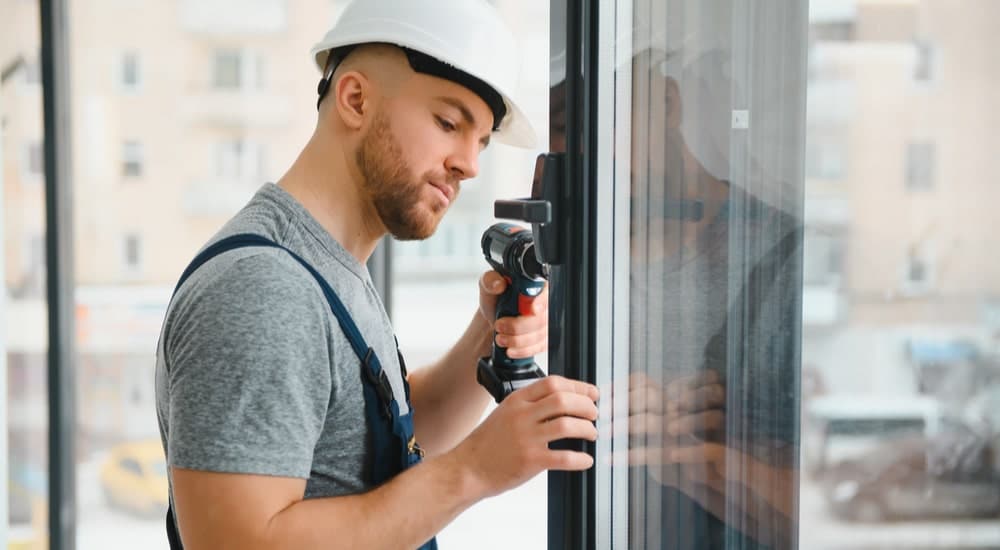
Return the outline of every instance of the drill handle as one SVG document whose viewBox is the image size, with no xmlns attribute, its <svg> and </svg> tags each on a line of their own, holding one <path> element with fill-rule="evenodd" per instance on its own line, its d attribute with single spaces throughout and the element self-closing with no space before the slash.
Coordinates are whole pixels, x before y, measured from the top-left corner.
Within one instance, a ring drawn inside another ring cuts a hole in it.
<svg viewBox="0 0 1000 550">
<path fill-rule="evenodd" d="M 514 317 L 531 314 L 533 302 L 541 292 L 545 282 L 524 279 L 520 280 L 515 280 L 505 276 L 508 286 L 498 299 L 496 310 L 496 320 L 505 317 Z M 506 348 L 499 346 L 494 341 L 493 364 L 499 367 L 517 370 L 528 368 L 535 364 L 533 358 L 512 359 L 507 356 Z"/>
</svg>

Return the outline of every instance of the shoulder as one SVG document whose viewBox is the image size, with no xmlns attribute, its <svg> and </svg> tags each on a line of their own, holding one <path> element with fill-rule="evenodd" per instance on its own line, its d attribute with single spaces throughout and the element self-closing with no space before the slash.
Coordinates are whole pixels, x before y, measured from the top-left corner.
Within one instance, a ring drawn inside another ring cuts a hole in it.
<svg viewBox="0 0 1000 550">
<path fill-rule="evenodd" d="M 276 249 L 257 248 L 231 251 L 211 260 L 199 268 L 178 290 L 168 310 L 166 322 L 166 343 L 169 347 L 172 341 L 171 336 L 179 333 L 189 336 L 196 334 L 210 335 L 214 338 L 224 339 L 226 334 L 235 334 L 244 337 L 259 331 L 266 331 L 271 337 L 285 333 L 304 335 L 315 338 L 314 329 L 325 329 L 330 325 L 327 317 L 328 307 L 319 284 L 306 268 L 285 251 Z"/>
</svg>

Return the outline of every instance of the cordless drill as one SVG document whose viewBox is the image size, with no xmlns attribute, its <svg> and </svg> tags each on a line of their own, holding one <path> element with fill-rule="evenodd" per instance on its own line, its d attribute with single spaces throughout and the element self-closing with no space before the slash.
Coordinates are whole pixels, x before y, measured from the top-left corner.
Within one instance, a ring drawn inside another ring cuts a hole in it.
<svg viewBox="0 0 1000 550">
<path fill-rule="evenodd" d="M 534 239 L 530 230 L 508 223 L 498 223 L 485 230 L 482 239 L 482 249 L 488 263 L 506 279 L 508 286 L 497 301 L 496 319 L 530 314 L 533 301 L 541 294 L 548 276 L 548 269 L 536 256 Z M 477 377 L 478 382 L 488 390 L 498 403 L 515 390 L 528 385 L 545 375 L 532 357 L 517 359 L 508 358 L 505 348 L 498 346 L 494 339 L 492 355 L 479 359 Z"/>
</svg>

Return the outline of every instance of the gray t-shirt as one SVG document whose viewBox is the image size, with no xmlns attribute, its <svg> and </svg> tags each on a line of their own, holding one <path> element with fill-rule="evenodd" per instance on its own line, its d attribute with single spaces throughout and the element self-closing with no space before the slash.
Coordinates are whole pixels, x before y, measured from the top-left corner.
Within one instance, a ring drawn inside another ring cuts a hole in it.
<svg viewBox="0 0 1000 550">
<path fill-rule="evenodd" d="M 305 498 L 352 494 L 366 490 L 370 469 L 370 435 L 365 416 L 361 365 L 312 275 L 284 250 L 258 247 L 230 251 L 201 266 L 172 299 L 161 332 L 156 365 L 156 395 L 158 423 L 169 466 L 216 472 L 257 474 L 307 479 Z M 208 244 L 237 233 L 260 234 L 295 252 L 318 270 L 337 293 L 384 367 L 404 415 L 407 409 L 392 327 L 366 267 L 348 253 L 293 197 L 277 185 L 267 184 Z"/>
</svg>

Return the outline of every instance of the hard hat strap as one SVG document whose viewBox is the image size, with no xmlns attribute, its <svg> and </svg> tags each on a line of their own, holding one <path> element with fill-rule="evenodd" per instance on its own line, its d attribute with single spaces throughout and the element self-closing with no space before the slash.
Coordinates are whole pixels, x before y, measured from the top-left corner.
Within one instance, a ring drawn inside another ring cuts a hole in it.
<svg viewBox="0 0 1000 550">
<path fill-rule="evenodd" d="M 415 72 L 449 80 L 465 87 L 480 97 L 485 102 L 492 112 L 494 121 L 492 127 L 492 131 L 498 131 L 501 123 L 507 114 L 507 107 L 501 95 L 493 88 L 483 81 L 453 66 L 421 52 L 405 47 L 401 47 L 411 67 Z M 317 109 L 332 85 L 333 75 L 337 67 L 358 45 L 353 45 L 333 49 L 329 51 L 325 70 L 317 88 L 318 97 L 317 102 Z"/>
<path fill-rule="evenodd" d="M 501 95 L 489 85 L 480 79 L 457 68 L 421 52 L 408 48 L 402 47 L 412 69 L 416 72 L 449 80 L 465 87 L 483 99 L 492 112 L 494 119 L 492 130 L 496 132 L 507 113 L 507 107 Z"/>
</svg>

